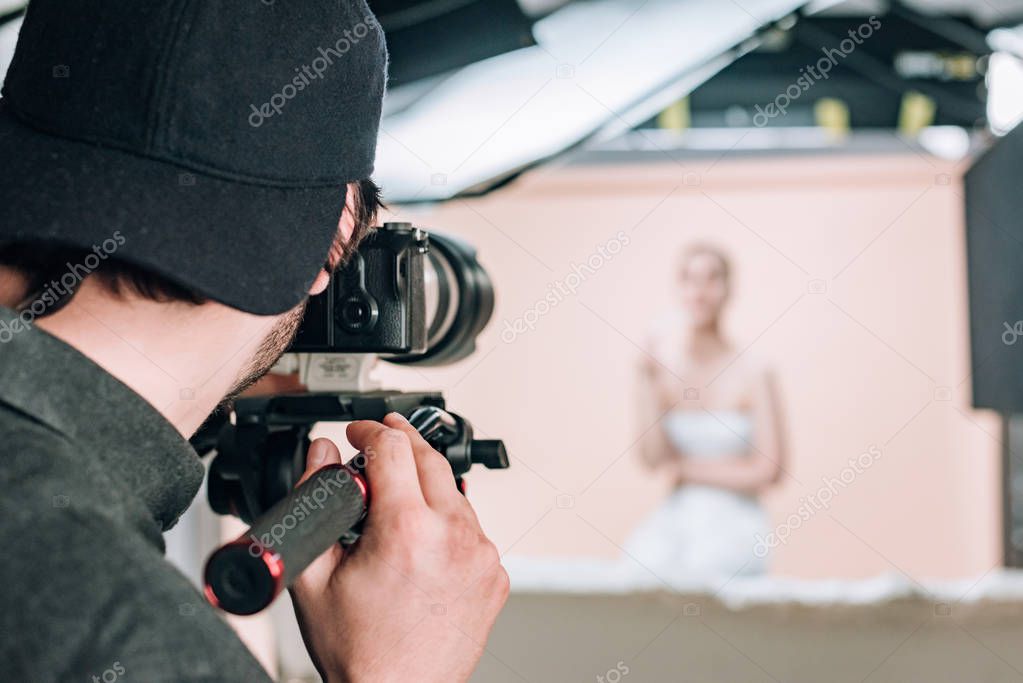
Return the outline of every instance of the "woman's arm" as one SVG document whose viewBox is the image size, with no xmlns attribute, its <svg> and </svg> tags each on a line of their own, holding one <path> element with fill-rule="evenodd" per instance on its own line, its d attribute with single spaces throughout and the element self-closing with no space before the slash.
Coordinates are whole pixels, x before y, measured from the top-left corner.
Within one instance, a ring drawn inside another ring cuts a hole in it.
<svg viewBox="0 0 1023 683">
<path fill-rule="evenodd" d="M 682 394 L 673 401 L 670 393 L 660 378 L 665 371 L 652 356 L 643 360 L 639 374 L 638 390 L 639 394 L 637 402 L 640 421 L 639 426 L 643 431 L 638 444 L 640 460 L 650 469 L 658 469 L 673 462 L 678 456 L 667 440 L 661 422 L 664 414 L 676 405 Z"/>
<path fill-rule="evenodd" d="M 679 483 L 707 485 L 749 494 L 754 494 L 777 482 L 784 471 L 785 453 L 781 407 L 773 376 L 768 372 L 763 372 L 757 379 L 753 393 L 754 442 L 749 453 L 711 460 L 683 458 L 672 464 Z"/>
</svg>

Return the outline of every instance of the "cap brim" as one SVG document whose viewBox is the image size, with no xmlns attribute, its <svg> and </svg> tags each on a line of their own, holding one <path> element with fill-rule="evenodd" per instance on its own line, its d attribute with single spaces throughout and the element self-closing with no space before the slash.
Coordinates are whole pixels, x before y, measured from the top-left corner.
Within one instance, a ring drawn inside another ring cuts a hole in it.
<svg viewBox="0 0 1023 683">
<path fill-rule="evenodd" d="M 0 208 L 0 243 L 43 240 L 75 246 L 136 264 L 227 306 L 258 315 L 280 314 L 300 303 L 325 260 L 336 233 L 345 198 L 345 187 L 292 188 L 263 186 L 235 181 L 97 144 L 76 141 L 43 133 L 16 120 L 0 103 Z"/>
</svg>

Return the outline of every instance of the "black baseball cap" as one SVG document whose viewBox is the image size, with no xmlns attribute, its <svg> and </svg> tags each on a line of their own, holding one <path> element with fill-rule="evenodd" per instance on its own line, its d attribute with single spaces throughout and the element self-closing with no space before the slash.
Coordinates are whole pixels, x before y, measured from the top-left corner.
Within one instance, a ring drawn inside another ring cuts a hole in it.
<svg viewBox="0 0 1023 683">
<path fill-rule="evenodd" d="M 345 184 L 371 176 L 386 78 L 386 50 L 382 30 L 364 0 L 31 0 L 0 101 L 0 243 L 47 242 L 91 250 L 116 236 L 116 258 L 148 269 L 215 301 L 257 315 L 279 314 L 299 304 L 328 255 L 345 202 Z"/>
</svg>

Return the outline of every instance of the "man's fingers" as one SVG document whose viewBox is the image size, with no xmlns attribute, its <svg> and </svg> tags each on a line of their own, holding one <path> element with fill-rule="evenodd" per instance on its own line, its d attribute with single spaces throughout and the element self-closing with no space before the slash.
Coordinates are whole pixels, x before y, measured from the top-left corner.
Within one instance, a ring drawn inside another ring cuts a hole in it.
<svg viewBox="0 0 1023 683">
<path fill-rule="evenodd" d="M 282 374 L 272 372 L 265 375 L 244 391 L 242 395 L 246 397 L 270 395 L 284 393 L 299 393 L 307 390 L 300 380 L 298 373 Z"/>
<path fill-rule="evenodd" d="M 309 564 L 296 579 L 292 586 L 292 590 L 300 594 L 305 593 L 314 596 L 320 595 L 327 587 L 331 578 L 340 565 L 345 552 L 340 543 L 334 543 L 326 550 Z"/>
<path fill-rule="evenodd" d="M 343 558 L 344 551 L 339 543 L 335 543 L 305 568 L 294 584 L 293 590 L 300 592 L 307 591 L 315 596 L 324 590 L 331 577 Z M 342 463 L 341 455 L 336 445 L 328 439 L 320 438 L 312 442 L 308 451 L 306 461 L 306 470 L 296 486 L 306 481 L 311 475 L 324 466 Z"/>
<path fill-rule="evenodd" d="M 349 442 L 365 456 L 365 470 L 370 484 L 372 501 L 371 510 L 396 506 L 412 505 L 420 506 L 425 503 L 409 438 L 405 433 L 377 422 L 364 420 L 350 423 L 346 431 Z"/>
<path fill-rule="evenodd" d="M 328 439 L 324 438 L 319 438 L 312 442 L 307 453 L 306 464 L 306 469 L 296 486 L 306 481 L 315 472 L 325 466 L 331 464 L 340 464 L 342 460 L 340 453 L 336 445 Z"/>
<path fill-rule="evenodd" d="M 422 435 L 399 413 L 389 413 L 382 422 L 387 426 L 404 432 L 408 437 L 416 463 L 419 480 L 424 498 L 431 507 L 438 508 L 461 506 L 466 502 L 456 486 L 453 472 L 447 460 L 426 442 Z"/>
</svg>

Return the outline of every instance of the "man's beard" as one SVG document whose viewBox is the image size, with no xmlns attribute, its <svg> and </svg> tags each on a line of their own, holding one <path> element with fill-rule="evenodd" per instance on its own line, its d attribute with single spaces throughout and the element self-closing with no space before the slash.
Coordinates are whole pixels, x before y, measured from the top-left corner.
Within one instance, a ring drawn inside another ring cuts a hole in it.
<svg viewBox="0 0 1023 683">
<path fill-rule="evenodd" d="M 307 303 L 307 299 L 287 313 L 274 327 L 267 336 L 260 344 L 247 365 L 243 369 L 233 387 L 221 403 L 229 403 L 239 396 L 242 392 L 266 374 L 271 369 L 290 346 L 303 319 Z"/>
</svg>

